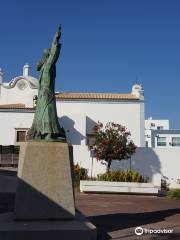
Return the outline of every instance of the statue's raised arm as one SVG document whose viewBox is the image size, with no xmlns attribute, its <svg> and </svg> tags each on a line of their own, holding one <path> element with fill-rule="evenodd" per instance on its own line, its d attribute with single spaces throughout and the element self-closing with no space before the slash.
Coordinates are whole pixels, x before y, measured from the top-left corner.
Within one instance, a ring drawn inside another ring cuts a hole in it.
<svg viewBox="0 0 180 240">
<path fill-rule="evenodd" d="M 47 61 L 47 65 L 51 65 L 55 63 L 56 63 L 56 62 L 58 58 L 60 53 L 61 45 L 59 42 L 61 35 L 61 26 L 58 26 L 58 28 L 54 36 L 54 37 L 50 51 L 50 55 Z"/>
</svg>

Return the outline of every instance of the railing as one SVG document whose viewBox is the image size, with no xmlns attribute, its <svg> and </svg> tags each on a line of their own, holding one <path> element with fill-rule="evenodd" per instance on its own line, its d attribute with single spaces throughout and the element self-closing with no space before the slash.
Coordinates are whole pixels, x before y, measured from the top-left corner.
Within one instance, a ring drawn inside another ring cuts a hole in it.
<svg viewBox="0 0 180 240">
<path fill-rule="evenodd" d="M 19 156 L 19 152 L 20 148 L 19 146 L 12 145 L 6 146 L 0 145 L 0 167 L 5 167 L 10 166 L 14 167 L 18 165 Z"/>
</svg>

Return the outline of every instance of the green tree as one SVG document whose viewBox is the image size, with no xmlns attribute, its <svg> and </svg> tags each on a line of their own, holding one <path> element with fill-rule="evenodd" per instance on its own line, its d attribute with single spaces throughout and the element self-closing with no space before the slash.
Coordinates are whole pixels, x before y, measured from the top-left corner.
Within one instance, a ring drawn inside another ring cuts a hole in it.
<svg viewBox="0 0 180 240">
<path fill-rule="evenodd" d="M 119 124 L 111 122 L 107 123 L 104 127 L 102 123 L 98 122 L 93 128 L 94 132 L 94 138 L 93 143 L 89 145 L 89 150 L 93 150 L 95 158 L 98 160 L 105 160 L 107 163 L 107 171 L 109 171 L 111 166 L 112 160 L 118 160 L 129 159 L 134 152 L 135 154 L 136 146 L 131 139 L 131 135 L 129 131 L 123 126 Z"/>
</svg>

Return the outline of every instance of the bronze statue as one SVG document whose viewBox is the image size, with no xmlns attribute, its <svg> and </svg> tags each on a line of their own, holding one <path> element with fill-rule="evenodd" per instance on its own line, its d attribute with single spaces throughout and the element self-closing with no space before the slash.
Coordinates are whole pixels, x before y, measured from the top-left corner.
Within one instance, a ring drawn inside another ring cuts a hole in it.
<svg viewBox="0 0 180 240">
<path fill-rule="evenodd" d="M 61 29 L 59 26 L 52 43 L 51 49 L 45 49 L 42 59 L 37 63 L 37 71 L 40 71 L 39 83 L 38 98 L 33 123 L 27 134 L 26 140 L 54 141 L 65 141 L 66 140 L 64 129 L 60 127 L 57 115 L 56 102 L 55 94 L 54 92 L 55 88 L 56 68 L 56 63 L 58 59 L 60 53 L 61 45 L 59 42 L 61 35 Z"/>
</svg>

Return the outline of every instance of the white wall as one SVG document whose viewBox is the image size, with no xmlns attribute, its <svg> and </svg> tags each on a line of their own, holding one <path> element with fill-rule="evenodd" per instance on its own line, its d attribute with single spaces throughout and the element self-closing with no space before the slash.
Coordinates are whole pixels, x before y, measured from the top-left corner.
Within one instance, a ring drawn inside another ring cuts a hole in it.
<svg viewBox="0 0 180 240">
<path fill-rule="evenodd" d="M 132 169 L 139 171 L 142 174 L 149 177 L 151 182 L 153 182 L 155 186 L 160 186 L 161 182 L 161 178 L 166 179 L 169 184 L 170 182 L 170 187 L 173 188 L 180 187 L 177 183 L 177 179 L 180 179 L 180 148 L 165 148 L 167 149 L 161 148 L 138 148 L 136 152 L 132 157 L 131 159 L 131 163 Z M 115 161 L 112 166 L 112 168 L 121 168 L 126 169 L 130 167 L 130 160 L 122 160 L 124 161 L 117 162 Z"/>
<path fill-rule="evenodd" d="M 108 122 L 116 122 L 126 126 L 131 133 L 133 140 L 137 146 L 144 146 L 144 103 L 139 101 L 104 102 L 96 101 L 83 101 L 57 101 L 57 111 L 61 126 L 63 126 L 66 132 L 67 140 L 73 145 L 74 153 L 74 162 L 79 164 L 89 170 L 89 174 L 91 174 L 92 162 L 92 158 L 89 150 L 86 144 L 86 133 L 92 133 L 92 128 L 94 124 L 100 121 L 104 124 Z M 0 144 L 5 145 L 15 144 L 15 128 L 28 128 L 31 126 L 33 118 L 33 113 L 23 112 L 4 112 L 0 111 Z M 102 162 L 93 159 L 94 168 L 93 169 L 93 176 L 103 172 L 106 170 L 106 166 L 103 161 Z"/>
<path fill-rule="evenodd" d="M 78 163 L 89 171 L 89 176 L 92 173 L 93 176 L 106 171 L 106 166 L 104 161 L 97 161 L 94 157 L 93 162 L 93 170 L 91 173 L 92 165 L 92 158 L 89 150 L 86 144 L 86 134 L 93 132 L 92 127 L 99 121 L 105 124 L 108 122 L 116 122 L 121 124 L 127 127 L 127 129 L 131 132 L 133 140 L 137 146 L 144 146 L 144 103 L 139 101 L 133 102 L 117 102 L 83 101 L 57 101 L 57 110 L 61 125 L 63 126 L 66 131 L 67 138 L 72 145 L 73 143 L 74 158 L 74 162 Z"/>
<path fill-rule="evenodd" d="M 60 117 L 65 116 L 72 116 L 80 114 L 83 115 L 89 119 L 89 122 L 96 123 L 99 121 L 105 124 L 108 122 L 116 122 L 121 124 L 127 127 L 127 129 L 131 132 L 132 138 L 137 146 L 144 146 L 144 124 L 140 124 L 143 122 L 144 123 L 144 112 L 142 112 L 144 104 L 143 102 L 140 103 L 139 101 L 133 102 L 128 101 L 124 102 L 104 102 L 96 101 L 98 102 L 88 101 L 81 102 L 75 101 L 57 101 L 57 112 Z M 92 133 L 92 130 L 87 125 L 87 131 Z M 74 119 L 71 120 L 75 121 Z M 82 132 L 82 127 L 81 130 Z"/>
<path fill-rule="evenodd" d="M 7 89 L 2 87 L 1 89 L 0 100 L 0 104 L 11 104 L 22 103 L 26 105 L 26 107 L 33 107 L 33 96 L 38 94 L 38 90 L 36 89 L 31 89 L 28 83 L 27 82 L 28 86 L 26 89 L 22 90 L 20 90 L 17 86 L 16 84 L 14 88 Z"/>
<path fill-rule="evenodd" d="M 15 137 L 16 128 L 28 128 L 31 126 L 33 118 L 33 113 L 12 112 L 11 112 L 0 112 L 0 145 L 14 145 L 16 140 Z"/>
<path fill-rule="evenodd" d="M 89 175 L 91 175 L 92 160 L 90 152 L 86 144 L 86 116 L 83 114 L 72 114 L 67 116 L 64 115 L 59 118 L 61 124 L 64 128 L 66 132 L 67 140 L 69 142 L 73 145 L 74 164 L 78 162 L 80 166 L 85 168 L 89 170 Z M 30 128 L 33 120 L 34 113 L 28 112 L 15 112 L 15 109 L 14 112 L 0 112 L 0 145 L 14 145 L 16 142 L 16 128 Z M 106 166 L 101 164 L 101 162 L 93 158 L 94 169 L 92 174 L 95 175 L 105 172 Z"/>
<path fill-rule="evenodd" d="M 90 120 L 98 121 L 96 120 L 104 120 L 105 114 L 98 104 L 90 104 L 88 109 L 84 104 L 84 114 L 80 113 L 80 106 L 74 104 L 73 107 L 69 105 L 69 106 L 74 114 L 65 115 L 70 111 L 67 105 L 63 104 L 58 109 L 59 113 L 61 109 L 61 117 L 60 121 L 66 131 L 68 141 L 73 144 L 74 156 L 74 162 L 79 164 L 89 170 L 89 175 L 91 175 L 92 159 L 85 140 L 86 134 L 86 124 L 94 123 Z M 148 176 L 155 185 L 160 186 L 160 179 L 165 178 L 171 185 L 171 187 L 178 187 L 177 183 L 177 179 L 180 178 L 180 147 L 166 148 L 147 148 L 139 147 L 136 153 L 132 157 L 132 168 L 140 171 L 143 175 Z M 33 118 L 33 113 L 11 112 L 0 112 L 0 145 L 9 145 L 15 143 L 15 128 L 28 128 L 31 126 Z M 93 176 L 105 172 L 106 166 L 104 161 L 98 161 L 93 157 L 93 169 L 92 174 Z M 111 167 L 125 168 L 129 168 L 130 164 L 130 160 L 118 161 L 114 161 Z M 118 118 L 119 111 L 113 118 L 111 114 L 107 114 L 106 119 L 109 121 L 114 121 L 117 119 L 122 119 L 122 116 Z M 108 106 L 110 110 L 108 113 L 112 113 L 112 106 Z M 89 115 L 90 118 L 86 119 L 85 112 Z M 133 127 L 133 123 L 129 121 L 128 125 Z M 113 105 L 115 113 L 117 105 Z M 87 127 L 87 131 L 91 131 L 91 127 Z M 133 106 L 128 106 L 129 112 Z M 134 123 L 134 128 L 139 124 L 135 125 L 136 121 Z M 134 109 L 139 108 L 136 105 Z M 128 117 L 125 113 L 123 116 Z M 129 117 L 128 119 L 133 119 Z"/>
<path fill-rule="evenodd" d="M 179 172 L 180 166 L 180 148 L 176 147 L 172 148 L 165 148 L 167 149 L 161 148 L 154 148 L 155 153 L 156 153 L 161 164 L 161 173 L 164 178 L 170 183 L 170 187 L 177 188 L 175 187 L 180 187 L 179 183 L 178 185 L 177 183 L 177 179 L 180 179 L 180 170 Z"/>
</svg>

